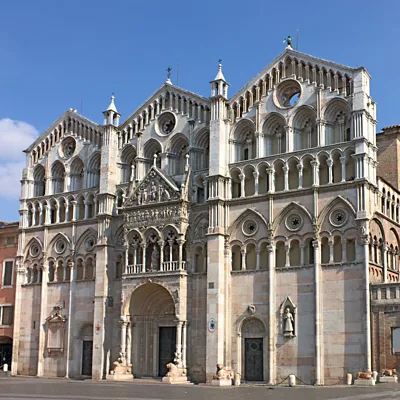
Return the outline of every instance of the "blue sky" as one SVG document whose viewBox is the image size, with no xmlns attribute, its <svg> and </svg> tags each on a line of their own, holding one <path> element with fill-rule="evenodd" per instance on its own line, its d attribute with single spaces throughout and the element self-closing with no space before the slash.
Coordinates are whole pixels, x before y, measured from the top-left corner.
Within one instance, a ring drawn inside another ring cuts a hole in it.
<svg viewBox="0 0 400 400">
<path fill-rule="evenodd" d="M 126 118 L 165 81 L 165 69 L 171 64 L 173 84 L 177 83 L 177 68 L 179 64 L 179 86 L 209 97 L 209 82 L 216 74 L 218 59 L 222 57 L 225 77 L 231 83 L 230 96 L 234 93 L 284 50 L 283 39 L 299 30 L 299 51 L 355 67 L 364 65 L 372 76 L 371 93 L 378 106 L 378 128 L 400 123 L 399 106 L 392 91 L 400 86 L 399 64 L 400 4 L 398 0 L 373 1 L 367 0 L 324 2 L 319 1 L 221 0 L 117 1 L 90 0 L 26 1 L 15 0 L 2 3 L 0 19 L 0 220 L 18 220 L 19 181 L 24 160 L 23 150 L 68 108 L 76 108 L 89 118 L 101 123 L 103 110 L 108 104 L 111 93 L 115 92 L 117 108 Z"/>
</svg>

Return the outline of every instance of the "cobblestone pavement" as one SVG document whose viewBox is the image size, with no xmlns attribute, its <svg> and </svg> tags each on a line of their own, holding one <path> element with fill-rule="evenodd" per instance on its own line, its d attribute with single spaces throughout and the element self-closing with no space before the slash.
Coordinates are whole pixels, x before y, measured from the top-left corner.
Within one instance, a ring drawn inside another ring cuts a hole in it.
<svg viewBox="0 0 400 400">
<path fill-rule="evenodd" d="M 79 381 L 63 379 L 52 379 L 15 377 L 16 378 L 0 378 L 0 399 L 17 400 L 25 400 L 29 399 L 42 400 L 149 400 L 167 399 L 180 400 L 210 400 L 214 399 L 223 400 L 244 400 L 249 399 L 256 400 L 260 399 L 273 400 L 329 400 L 333 399 L 348 400 L 400 400 L 400 384 L 378 385 L 370 388 L 350 387 L 299 387 L 294 388 L 282 387 L 276 387 L 272 388 L 260 385 L 218 388 L 203 385 L 173 386 L 165 385 L 158 383 L 145 383 L 141 382 L 127 383 L 122 383 Z"/>
</svg>

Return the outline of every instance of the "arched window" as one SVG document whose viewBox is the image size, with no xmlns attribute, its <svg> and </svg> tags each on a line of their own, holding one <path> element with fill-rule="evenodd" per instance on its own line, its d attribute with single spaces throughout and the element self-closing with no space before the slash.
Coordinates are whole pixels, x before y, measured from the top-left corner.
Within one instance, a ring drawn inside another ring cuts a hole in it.
<svg viewBox="0 0 400 400">
<path fill-rule="evenodd" d="M 37 165 L 34 171 L 33 177 L 34 183 L 34 191 L 33 195 L 34 197 L 43 196 L 45 195 L 45 170 L 43 166 L 41 165 Z"/>
<path fill-rule="evenodd" d="M 62 163 L 58 161 L 57 161 L 53 164 L 52 169 L 52 190 L 53 194 L 61 193 L 64 192 L 65 174 L 65 169 Z"/>
<path fill-rule="evenodd" d="M 77 158 L 71 163 L 70 176 L 70 190 L 72 191 L 79 190 L 84 188 L 84 165 L 81 159 Z"/>
</svg>

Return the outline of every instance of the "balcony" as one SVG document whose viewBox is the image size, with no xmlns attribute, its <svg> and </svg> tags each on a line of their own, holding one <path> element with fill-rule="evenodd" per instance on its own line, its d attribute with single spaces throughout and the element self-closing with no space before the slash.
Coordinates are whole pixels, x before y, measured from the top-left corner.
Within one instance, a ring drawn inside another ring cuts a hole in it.
<svg viewBox="0 0 400 400">
<path fill-rule="evenodd" d="M 160 269 L 155 269 L 147 268 L 142 264 L 133 264 L 127 265 L 126 269 L 123 275 L 125 277 L 130 277 L 138 275 L 156 275 L 169 273 L 186 271 L 186 261 L 166 261 L 161 263 Z"/>
</svg>

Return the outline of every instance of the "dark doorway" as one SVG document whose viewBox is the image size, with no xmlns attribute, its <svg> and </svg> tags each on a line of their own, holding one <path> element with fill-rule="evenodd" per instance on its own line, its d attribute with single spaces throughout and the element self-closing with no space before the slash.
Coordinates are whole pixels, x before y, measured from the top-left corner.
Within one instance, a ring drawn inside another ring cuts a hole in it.
<svg viewBox="0 0 400 400">
<path fill-rule="evenodd" d="M 12 355 L 12 345 L 11 340 L 10 338 L 10 343 L 1 343 L 0 341 L 0 370 L 4 364 L 8 364 L 8 368 L 10 371 L 11 367 Z"/>
<path fill-rule="evenodd" d="M 263 381 L 263 338 L 245 338 L 245 381 Z"/>
<path fill-rule="evenodd" d="M 84 340 L 83 342 L 82 353 L 82 375 L 88 376 L 92 376 L 92 366 L 93 346 L 93 341 L 88 341 Z"/>
<path fill-rule="evenodd" d="M 176 350 L 176 327 L 160 327 L 159 330 L 159 376 L 165 376 L 168 371 L 166 365 L 174 360 L 174 354 Z"/>
</svg>

